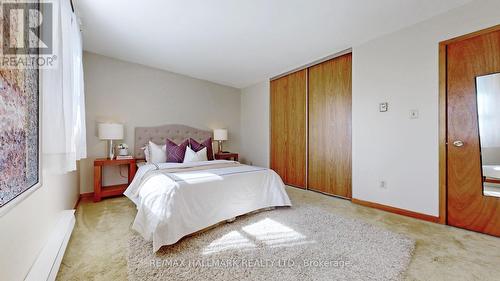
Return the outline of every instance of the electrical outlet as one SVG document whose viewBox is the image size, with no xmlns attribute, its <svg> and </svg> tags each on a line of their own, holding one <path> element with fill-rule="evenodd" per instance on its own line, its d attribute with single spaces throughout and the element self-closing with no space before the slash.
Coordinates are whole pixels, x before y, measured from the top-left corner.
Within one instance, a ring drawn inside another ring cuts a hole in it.
<svg viewBox="0 0 500 281">
<path fill-rule="evenodd" d="M 387 182 L 385 180 L 381 180 L 379 183 L 379 187 L 383 189 L 387 189 Z"/>
</svg>

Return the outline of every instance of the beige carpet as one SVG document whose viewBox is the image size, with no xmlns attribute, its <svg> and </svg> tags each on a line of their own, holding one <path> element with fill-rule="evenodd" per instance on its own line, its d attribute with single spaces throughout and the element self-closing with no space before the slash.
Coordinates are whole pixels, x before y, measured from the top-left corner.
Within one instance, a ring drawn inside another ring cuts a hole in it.
<svg viewBox="0 0 500 281">
<path fill-rule="evenodd" d="M 353 204 L 348 201 L 309 191 L 305 191 L 294 188 L 286 188 L 293 203 L 307 204 L 320 208 L 326 212 L 360 220 L 394 232 L 403 234 L 416 240 L 416 247 L 405 277 L 406 281 L 434 281 L 451 280 L 456 281 L 487 280 L 499 280 L 500 272 L 500 239 L 495 237 L 456 228 L 418 220 Z M 127 280 L 127 254 L 130 226 L 136 213 L 135 206 L 125 197 L 106 199 L 96 204 L 89 200 L 83 200 L 78 207 L 76 224 L 58 274 L 57 280 L 67 281 L 94 280 L 98 281 Z"/>
<path fill-rule="evenodd" d="M 76 214 L 76 224 L 58 274 L 57 280 L 62 281 L 82 281 L 93 280 L 98 281 L 127 280 L 127 275 L 126 268 L 127 264 L 126 255 L 127 243 L 130 233 L 130 226 L 136 211 L 133 204 L 127 199 L 123 197 L 104 200 L 98 203 L 81 201 Z"/>
<path fill-rule="evenodd" d="M 128 264 L 129 281 L 176 280 L 190 280 L 194 281 L 213 280 L 292 280 L 401 280 L 410 261 L 415 242 L 408 237 L 356 220 L 330 213 L 312 205 L 296 205 L 292 208 L 283 208 L 240 217 L 235 222 L 223 224 L 205 232 L 188 237 L 173 245 L 162 247 L 155 255 L 152 251 L 152 243 L 144 241 L 139 235 L 133 235 L 129 241 Z"/>
</svg>

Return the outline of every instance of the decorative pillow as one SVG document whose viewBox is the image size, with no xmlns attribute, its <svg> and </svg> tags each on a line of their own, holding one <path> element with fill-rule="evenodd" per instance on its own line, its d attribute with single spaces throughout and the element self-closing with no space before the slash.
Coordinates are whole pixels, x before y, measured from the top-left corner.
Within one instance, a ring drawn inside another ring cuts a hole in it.
<svg viewBox="0 0 500 281">
<path fill-rule="evenodd" d="M 201 149 L 201 150 L 197 152 L 193 151 L 190 147 L 187 147 L 183 162 L 183 163 L 196 162 L 203 161 L 207 161 L 207 150 L 205 147 Z"/>
<path fill-rule="evenodd" d="M 145 161 L 149 163 L 150 162 L 149 157 L 149 150 L 148 146 L 150 145 L 146 145 L 146 146 L 140 148 L 144 151 L 143 152 L 145 157 Z"/>
<path fill-rule="evenodd" d="M 166 141 L 166 162 L 181 163 L 183 162 L 187 147 L 189 142 L 187 139 L 182 143 L 178 145 L 172 141 L 168 139 Z"/>
<path fill-rule="evenodd" d="M 195 140 L 192 138 L 190 138 L 190 145 L 193 151 L 197 152 L 203 149 L 204 148 L 206 148 L 207 155 L 207 159 L 210 160 L 214 160 L 214 157 L 212 143 L 212 139 L 211 137 L 200 143 L 199 143 Z"/>
<path fill-rule="evenodd" d="M 165 163 L 166 161 L 166 145 L 159 145 L 150 141 L 149 142 L 144 148 L 144 153 L 146 161 L 146 162 L 151 163 Z"/>
</svg>

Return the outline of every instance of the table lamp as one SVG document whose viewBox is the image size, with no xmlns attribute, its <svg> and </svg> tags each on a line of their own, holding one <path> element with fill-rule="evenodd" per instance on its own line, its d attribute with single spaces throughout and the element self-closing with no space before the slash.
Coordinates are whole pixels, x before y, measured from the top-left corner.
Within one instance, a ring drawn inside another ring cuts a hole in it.
<svg viewBox="0 0 500 281">
<path fill-rule="evenodd" d="M 114 159 L 113 139 L 114 140 L 119 140 L 123 139 L 124 132 L 124 128 L 122 124 L 112 123 L 100 123 L 98 126 L 98 135 L 101 140 L 108 140 L 109 142 L 109 159 Z"/>
<path fill-rule="evenodd" d="M 222 142 L 226 140 L 228 140 L 228 134 L 227 129 L 215 129 L 214 132 L 214 140 L 218 142 L 218 153 L 221 153 L 222 151 Z"/>
</svg>

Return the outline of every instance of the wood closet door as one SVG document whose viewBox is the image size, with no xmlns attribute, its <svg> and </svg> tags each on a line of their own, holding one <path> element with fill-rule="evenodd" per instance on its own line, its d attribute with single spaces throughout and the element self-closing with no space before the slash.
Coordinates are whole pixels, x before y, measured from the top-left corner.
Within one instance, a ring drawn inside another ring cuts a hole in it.
<svg viewBox="0 0 500 281">
<path fill-rule="evenodd" d="M 271 168 L 278 173 L 286 184 L 304 188 L 306 184 L 306 86 L 307 70 L 303 70 L 288 75 L 279 79 L 271 81 Z"/>
<path fill-rule="evenodd" d="M 309 68 L 309 124 L 308 157 L 308 188 L 314 190 L 337 196 L 351 198 L 351 125 L 352 89 L 351 76 L 352 54 L 347 54 Z"/>
<path fill-rule="evenodd" d="M 447 45 L 447 175 L 448 186 L 447 197 L 447 216 L 448 224 L 459 227 L 490 234 L 500 237 L 500 198 L 483 196 L 482 171 L 479 130 L 478 125 L 478 110 L 476 98 L 476 77 L 500 72 L 500 30 L 453 43 Z M 455 141 L 462 141 L 463 145 L 456 145 Z M 498 131 L 500 128 L 490 128 Z"/>
</svg>

